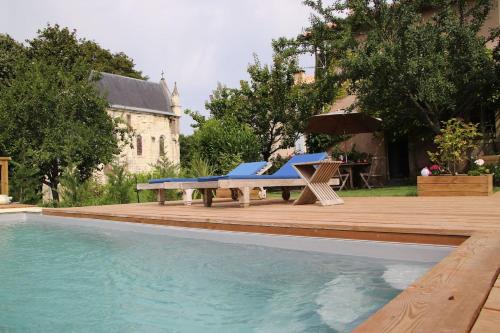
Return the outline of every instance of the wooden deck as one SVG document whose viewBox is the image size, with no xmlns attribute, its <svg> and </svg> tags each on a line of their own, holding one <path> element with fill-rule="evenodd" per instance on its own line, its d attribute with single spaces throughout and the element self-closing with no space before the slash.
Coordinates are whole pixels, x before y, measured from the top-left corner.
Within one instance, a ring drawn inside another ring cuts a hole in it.
<svg viewBox="0 0 500 333">
<path fill-rule="evenodd" d="M 470 332 L 498 332 L 500 317 L 500 283 L 497 279 L 500 268 L 500 193 L 489 197 L 409 197 L 345 198 L 345 205 L 321 207 L 317 205 L 296 206 L 276 200 L 260 201 L 247 208 L 239 208 L 236 203 L 215 201 L 212 208 L 203 207 L 199 202 L 189 207 L 176 202 L 163 206 L 153 203 L 58 209 L 43 209 L 44 214 L 61 216 L 94 218 L 121 221 L 224 230 L 376 240 L 460 245 L 456 250 L 357 328 L 355 332 Z"/>
<path fill-rule="evenodd" d="M 23 204 L 11 203 L 13 204 L 8 204 L 0 205 L 0 209 L 10 209 L 25 208 L 29 208 L 36 207 L 38 206 Z"/>
</svg>

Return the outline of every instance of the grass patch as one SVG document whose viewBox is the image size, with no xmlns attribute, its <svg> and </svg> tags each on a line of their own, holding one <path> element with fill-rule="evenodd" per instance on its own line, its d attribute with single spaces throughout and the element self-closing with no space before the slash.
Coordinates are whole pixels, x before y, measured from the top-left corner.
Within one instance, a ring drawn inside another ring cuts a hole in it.
<svg viewBox="0 0 500 333">
<path fill-rule="evenodd" d="M 371 197 L 394 196 L 417 196 L 417 190 L 416 186 L 394 186 L 392 187 L 387 187 L 368 189 L 359 189 L 339 191 L 338 194 L 343 197 Z"/>
<path fill-rule="evenodd" d="M 417 191 L 416 186 L 394 186 L 390 187 L 386 187 L 369 189 L 360 189 L 337 191 L 337 193 L 342 197 L 371 197 L 394 196 L 417 196 Z M 271 199 L 281 198 L 281 192 L 268 192 L 267 197 Z M 296 199 L 301 191 L 299 190 L 295 190 L 291 192 L 291 199 Z"/>
<path fill-rule="evenodd" d="M 417 196 L 417 190 L 416 186 L 390 186 L 392 187 L 387 187 L 368 189 L 357 189 L 351 190 L 335 191 L 342 197 L 382 197 L 387 196 L 391 197 L 400 196 Z M 271 199 L 281 199 L 281 192 L 280 191 L 276 192 L 268 192 L 267 197 Z M 291 199 L 293 200 L 297 198 L 300 193 L 300 190 L 295 190 L 291 192 Z M 494 192 L 500 192 L 500 186 L 494 187 Z"/>
</svg>

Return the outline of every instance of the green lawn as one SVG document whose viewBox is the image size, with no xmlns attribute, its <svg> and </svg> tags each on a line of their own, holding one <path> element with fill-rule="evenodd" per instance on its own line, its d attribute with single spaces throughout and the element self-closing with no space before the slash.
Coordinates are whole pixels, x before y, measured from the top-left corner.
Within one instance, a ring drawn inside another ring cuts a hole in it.
<svg viewBox="0 0 500 333">
<path fill-rule="evenodd" d="M 368 189 L 360 189 L 350 190 L 336 191 L 342 197 L 364 197 L 397 196 L 416 196 L 417 194 L 416 186 L 392 186 L 390 187 L 374 188 L 370 190 Z M 281 192 L 268 192 L 267 196 L 272 199 L 277 198 L 281 198 Z M 291 192 L 291 199 L 295 199 L 301 191 L 296 190 Z M 495 187 L 494 190 L 496 192 L 500 192 L 500 187 Z"/>
</svg>

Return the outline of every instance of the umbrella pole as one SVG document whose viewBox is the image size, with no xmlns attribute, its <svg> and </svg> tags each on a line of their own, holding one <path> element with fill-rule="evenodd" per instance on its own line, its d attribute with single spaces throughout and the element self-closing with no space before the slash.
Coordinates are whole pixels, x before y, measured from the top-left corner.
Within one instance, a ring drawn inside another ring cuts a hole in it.
<svg viewBox="0 0 500 333">
<path fill-rule="evenodd" d="M 345 163 L 349 162 L 348 161 L 347 143 L 347 139 L 345 139 L 344 142 L 344 147 L 345 159 Z M 346 134 L 345 131 L 344 129 L 344 131 L 344 139 Z"/>
</svg>

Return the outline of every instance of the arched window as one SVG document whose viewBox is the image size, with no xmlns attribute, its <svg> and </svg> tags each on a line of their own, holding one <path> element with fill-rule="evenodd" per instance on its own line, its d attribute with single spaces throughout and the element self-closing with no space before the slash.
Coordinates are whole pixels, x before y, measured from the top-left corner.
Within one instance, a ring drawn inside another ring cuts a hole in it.
<svg viewBox="0 0 500 333">
<path fill-rule="evenodd" d="M 159 154 L 160 156 L 164 156 L 165 154 L 165 138 L 162 134 L 162 136 L 160 136 L 159 143 Z"/>
<path fill-rule="evenodd" d="M 137 151 L 137 155 L 140 156 L 142 155 L 143 146 L 142 145 L 142 139 L 141 135 L 138 135 L 137 138 L 136 145 Z"/>
</svg>

